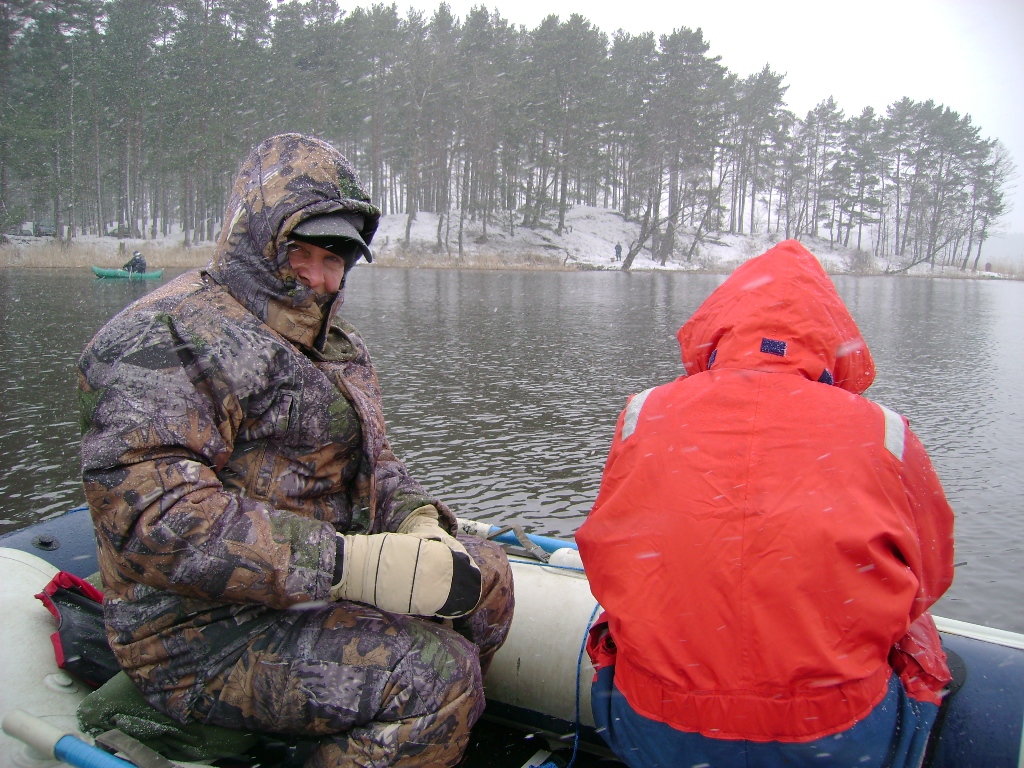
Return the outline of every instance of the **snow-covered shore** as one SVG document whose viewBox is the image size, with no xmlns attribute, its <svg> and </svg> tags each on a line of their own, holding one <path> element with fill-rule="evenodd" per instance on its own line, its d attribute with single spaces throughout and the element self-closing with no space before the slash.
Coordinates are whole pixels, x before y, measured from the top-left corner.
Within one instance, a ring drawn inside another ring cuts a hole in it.
<svg viewBox="0 0 1024 768">
<path fill-rule="evenodd" d="M 624 220 L 620 212 L 578 205 L 567 212 L 565 228 L 560 235 L 554 228 L 528 229 L 516 226 L 488 227 L 485 234 L 481 221 L 463 221 L 462 252 L 460 257 L 457 213 L 441 225 L 442 248 L 438 249 L 438 214 L 422 212 L 416 216 L 406 245 L 406 214 L 384 215 L 373 243 L 374 265 L 443 268 L 557 269 L 616 270 L 623 264 L 615 258 L 615 245 L 621 244 L 623 258 L 638 235 L 639 223 Z M 205 266 L 212 253 L 212 242 L 183 248 L 180 234 L 154 240 L 120 240 L 90 236 L 78 237 L 69 249 L 63 249 L 51 238 L 9 237 L 9 243 L 0 246 L 0 267 L 74 268 L 91 266 L 119 267 L 135 249 L 142 251 L 152 268 Z M 698 245 L 689 261 L 685 259 L 692 238 L 683 231 L 676 252 L 663 264 L 645 247 L 630 265 L 633 271 L 697 271 L 727 273 L 746 260 L 766 251 L 783 237 L 775 234 L 736 235 L 711 233 Z M 830 244 L 827 239 L 802 237 L 802 241 L 832 274 L 883 274 L 895 268 L 865 252 Z M 908 274 L 926 276 L 993 278 L 1024 276 L 1022 266 L 1012 262 L 993 265 L 993 272 L 965 272 L 955 268 L 932 268 L 927 264 L 915 266 Z"/>
<path fill-rule="evenodd" d="M 621 268 L 622 262 L 615 259 L 615 246 L 621 244 L 623 259 L 638 235 L 639 223 L 625 220 L 619 212 L 605 209 L 578 206 L 567 212 L 565 229 L 560 235 L 552 228 L 526 229 L 521 227 L 497 229 L 490 225 L 485 237 L 480 222 L 466 222 L 463 238 L 463 255 L 460 262 L 457 233 L 458 219 L 452 221 L 446 249 L 437 250 L 437 214 L 419 213 L 411 229 L 409 247 L 405 246 L 406 215 L 384 216 L 374 243 L 375 252 L 380 253 L 382 263 L 398 261 L 412 265 L 421 259 L 441 267 L 447 260 L 454 264 L 501 263 L 511 266 L 535 264 L 552 268 L 613 270 Z M 663 264 L 655 258 L 648 247 L 641 250 L 631 265 L 632 271 L 649 271 L 653 270 L 729 272 L 742 262 L 769 249 L 780 238 L 763 235 L 711 235 L 695 251 L 690 262 L 685 257 L 691 239 L 684 233 L 676 253 Z M 829 272 L 844 272 L 844 253 L 837 251 L 819 255 Z"/>
<path fill-rule="evenodd" d="M 374 251 L 383 265 L 398 264 L 409 266 L 487 266 L 614 270 L 622 267 L 615 257 L 615 245 L 621 243 L 623 258 L 638 235 L 640 226 L 637 222 L 626 221 L 618 211 L 577 205 L 567 212 L 564 231 L 559 235 L 553 228 L 532 229 L 489 226 L 485 237 L 480 222 L 464 222 L 463 257 L 459 259 L 457 214 L 449 224 L 442 225 L 442 240 L 447 246 L 437 249 L 437 214 L 419 212 L 410 231 L 409 246 L 405 245 L 406 216 L 402 214 L 384 216 L 374 242 Z M 688 262 L 685 257 L 692 238 L 684 230 L 679 236 L 676 252 L 663 265 L 648 248 L 642 249 L 631 265 L 632 271 L 698 271 L 727 273 L 743 262 L 766 251 L 783 238 L 781 234 L 738 235 L 725 233 L 710 233 L 698 246 Z M 873 258 L 870 253 L 829 243 L 827 238 L 800 237 L 804 245 L 816 255 L 830 274 L 882 274 L 896 272 L 896 266 Z M 925 276 L 992 278 L 1024 276 L 1024 271 L 1009 263 L 1003 272 L 965 272 L 955 268 L 931 268 L 928 264 L 914 266 L 907 274 Z"/>
</svg>

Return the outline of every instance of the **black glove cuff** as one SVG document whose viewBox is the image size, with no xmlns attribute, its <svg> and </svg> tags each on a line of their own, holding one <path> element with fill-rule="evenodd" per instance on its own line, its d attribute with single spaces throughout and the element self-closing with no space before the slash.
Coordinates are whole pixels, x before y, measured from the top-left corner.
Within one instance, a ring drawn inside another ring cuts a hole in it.
<svg viewBox="0 0 1024 768">
<path fill-rule="evenodd" d="M 437 615 L 447 618 L 459 617 L 472 611 L 479 601 L 481 592 L 481 574 L 467 555 L 460 552 L 453 552 L 453 573 L 451 589 L 444 605 L 437 611 Z"/>
<path fill-rule="evenodd" d="M 338 584 L 341 580 L 343 574 L 344 558 L 344 540 L 342 536 L 336 535 L 336 557 L 333 572 L 332 581 L 332 585 Z"/>
</svg>

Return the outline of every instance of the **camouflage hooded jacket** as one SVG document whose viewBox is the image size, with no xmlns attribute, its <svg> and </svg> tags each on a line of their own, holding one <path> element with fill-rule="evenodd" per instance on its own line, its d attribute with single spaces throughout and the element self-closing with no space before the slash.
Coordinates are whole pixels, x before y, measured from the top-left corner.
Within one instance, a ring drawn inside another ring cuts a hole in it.
<svg viewBox="0 0 1024 768">
<path fill-rule="evenodd" d="M 188 273 L 134 303 L 106 324 L 86 348 L 79 363 L 83 480 L 97 535 L 109 640 L 119 660 L 145 694 L 163 701 L 165 710 L 183 720 L 208 676 L 232 662 L 244 645 L 274 621 L 275 610 L 328 597 L 336 563 L 335 532 L 364 533 L 394 531 L 413 508 L 433 502 L 452 531 L 455 518 L 412 479 L 387 442 L 377 378 L 363 342 L 352 327 L 335 317 L 341 293 L 323 309 L 287 265 L 287 241 L 292 228 L 309 216 L 339 210 L 363 213 L 368 224 L 361 234 L 369 243 L 380 217 L 348 163 L 330 144 L 290 133 L 262 142 L 243 163 L 233 188 L 215 254 L 207 270 Z"/>
</svg>

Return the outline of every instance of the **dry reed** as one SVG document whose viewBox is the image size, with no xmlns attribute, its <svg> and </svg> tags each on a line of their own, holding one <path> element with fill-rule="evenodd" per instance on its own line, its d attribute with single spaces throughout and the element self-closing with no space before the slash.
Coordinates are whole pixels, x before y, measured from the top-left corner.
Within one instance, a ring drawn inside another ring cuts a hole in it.
<svg viewBox="0 0 1024 768">
<path fill-rule="evenodd" d="M 60 269 L 75 269 L 91 267 L 120 268 L 134 250 L 140 250 L 146 258 L 148 269 L 204 267 L 208 262 L 213 252 L 213 244 L 206 244 L 185 248 L 181 244 L 162 241 L 88 239 L 63 246 L 52 239 L 10 238 L 10 242 L 0 245 L 0 269 L 17 267 Z M 600 267 L 579 263 L 561 253 L 541 253 L 507 247 L 499 248 L 473 243 L 460 259 L 457 253 L 437 252 L 433 245 L 412 243 L 409 248 L 386 241 L 375 249 L 374 266 L 446 269 L 530 270 L 573 271 Z M 1024 265 L 1011 262 L 999 262 L 992 265 L 992 273 L 978 273 L 953 267 L 938 268 L 933 271 L 919 267 L 911 272 L 913 276 L 928 277 L 1023 280 Z M 837 260 L 823 259 L 823 265 L 829 274 L 886 274 L 882 265 L 859 263 L 842 263 Z M 701 262 L 697 271 L 729 274 L 744 258 Z"/>
<path fill-rule="evenodd" d="M 110 268 L 120 268 L 129 258 L 132 251 L 139 250 L 145 255 L 148 269 L 153 270 L 164 268 L 188 268 L 206 266 L 213 252 L 213 245 L 209 244 L 185 248 L 180 244 L 138 240 L 73 242 L 65 247 L 49 238 L 46 242 L 24 242 L 19 239 L 11 239 L 15 241 L 0 246 L 0 268 L 23 267 L 60 269 L 97 267 Z M 119 243 L 124 243 L 124 250 L 119 249 Z"/>
</svg>

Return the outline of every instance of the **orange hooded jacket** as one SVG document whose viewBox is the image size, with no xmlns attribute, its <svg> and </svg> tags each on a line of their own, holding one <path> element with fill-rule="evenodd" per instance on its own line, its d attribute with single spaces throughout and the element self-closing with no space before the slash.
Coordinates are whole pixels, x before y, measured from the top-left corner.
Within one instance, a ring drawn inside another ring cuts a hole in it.
<svg viewBox="0 0 1024 768">
<path fill-rule="evenodd" d="M 615 684 L 638 713 L 681 730 L 723 739 L 806 741 L 843 731 L 862 718 L 884 697 L 893 668 L 913 697 L 935 703 L 950 674 L 928 609 L 952 582 L 953 515 L 926 452 L 903 417 L 858 395 L 874 381 L 874 362 L 854 322 L 818 261 L 797 241 L 786 241 L 740 267 L 709 297 L 678 333 L 686 376 L 632 397 L 619 419 L 596 503 L 576 537 L 594 594 L 604 608 L 610 635 L 593 634 L 590 650 L 596 665 L 616 664 Z"/>
</svg>

